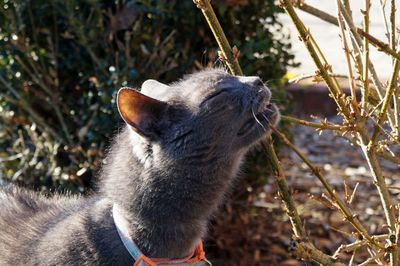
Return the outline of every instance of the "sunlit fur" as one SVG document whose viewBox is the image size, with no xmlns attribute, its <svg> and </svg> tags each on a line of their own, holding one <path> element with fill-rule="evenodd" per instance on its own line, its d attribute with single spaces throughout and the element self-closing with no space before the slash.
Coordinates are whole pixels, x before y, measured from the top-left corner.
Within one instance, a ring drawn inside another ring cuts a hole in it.
<svg viewBox="0 0 400 266">
<path fill-rule="evenodd" d="M 143 94 L 168 103 L 167 111 L 157 121 L 153 121 L 146 137 L 137 133 L 127 126 L 115 137 L 107 154 L 99 179 L 100 192 L 90 197 L 77 197 L 57 196 L 47 199 L 35 193 L 17 189 L 3 189 L 0 193 L 0 265 L 132 265 L 132 260 L 119 238 L 113 222 L 111 207 L 117 204 L 123 216 L 130 224 L 130 233 L 144 254 L 150 257 L 179 258 L 188 255 L 205 235 L 210 218 L 222 201 L 238 170 L 243 156 L 250 146 L 269 133 L 268 123 L 276 124 L 279 119 L 279 113 L 274 105 L 267 107 L 271 94 L 257 77 L 234 77 L 220 69 L 211 69 L 194 74 L 168 86 L 154 81 L 146 81 L 141 88 Z"/>
</svg>

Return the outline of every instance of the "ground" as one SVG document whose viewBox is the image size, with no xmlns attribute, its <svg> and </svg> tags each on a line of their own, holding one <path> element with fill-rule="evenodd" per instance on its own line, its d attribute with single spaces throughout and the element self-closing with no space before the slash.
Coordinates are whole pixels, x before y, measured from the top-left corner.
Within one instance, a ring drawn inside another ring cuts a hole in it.
<svg viewBox="0 0 400 266">
<path fill-rule="evenodd" d="M 317 265 L 311 262 L 298 262 L 290 247 L 292 231 L 281 201 L 277 199 L 277 186 L 274 178 L 270 178 L 269 182 L 257 196 L 248 198 L 248 212 L 216 219 L 214 230 L 218 230 L 217 235 L 226 235 L 221 240 L 211 243 L 221 249 L 219 253 L 210 255 L 219 259 L 212 259 L 215 265 Z M 311 162 L 321 169 L 324 176 L 328 182 L 337 192 L 345 202 L 344 180 L 351 194 L 355 186 L 359 183 L 351 208 L 367 229 L 370 234 L 377 235 L 385 233 L 385 220 L 380 202 L 380 198 L 372 181 L 368 166 L 359 149 L 350 145 L 343 138 L 335 136 L 331 131 L 326 131 L 320 136 L 313 128 L 297 125 L 293 127 L 294 143 Z M 323 195 L 324 189 L 318 180 L 296 154 L 289 149 L 285 149 L 281 155 L 281 162 L 289 185 L 293 190 L 297 207 L 315 246 L 328 254 L 332 255 L 341 244 L 348 244 L 354 242 L 355 238 L 350 234 L 355 230 L 346 222 L 338 211 L 328 208 L 329 203 L 325 205 L 310 197 L 312 195 L 327 203 Z M 400 194 L 400 174 L 398 166 L 386 161 L 381 161 L 382 168 L 394 200 Z M 369 257 L 368 251 L 364 249 L 358 249 L 355 263 L 360 263 Z M 340 253 L 340 258 L 349 260 L 352 254 Z M 341 119 L 335 118 L 330 118 L 331 123 L 339 123 Z M 234 212 L 227 204 L 228 211 Z"/>
</svg>

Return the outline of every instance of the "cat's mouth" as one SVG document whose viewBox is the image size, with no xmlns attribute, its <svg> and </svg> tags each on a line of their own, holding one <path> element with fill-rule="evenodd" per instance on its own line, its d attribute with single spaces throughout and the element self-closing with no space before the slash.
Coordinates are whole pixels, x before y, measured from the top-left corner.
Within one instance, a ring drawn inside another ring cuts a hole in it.
<svg viewBox="0 0 400 266">
<path fill-rule="evenodd" d="M 276 105 L 274 104 L 269 103 L 264 106 L 261 111 L 256 114 L 255 114 L 244 123 L 240 128 L 237 134 L 238 136 L 242 136 L 249 132 L 254 128 L 258 126 L 262 127 L 263 131 L 267 132 L 268 130 L 268 124 L 276 125 L 279 119 L 280 115 L 279 111 Z"/>
</svg>

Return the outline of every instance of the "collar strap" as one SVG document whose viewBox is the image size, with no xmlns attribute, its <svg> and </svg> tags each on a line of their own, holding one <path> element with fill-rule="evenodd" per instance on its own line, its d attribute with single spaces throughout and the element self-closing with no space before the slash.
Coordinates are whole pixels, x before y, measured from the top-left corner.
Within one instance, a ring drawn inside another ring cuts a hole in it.
<svg viewBox="0 0 400 266">
<path fill-rule="evenodd" d="M 194 266 L 207 265 L 205 264 L 212 265 L 205 257 L 205 253 L 203 250 L 203 245 L 201 241 L 197 246 L 193 253 L 185 258 L 175 260 L 154 258 L 149 258 L 144 255 L 140 250 L 133 240 L 131 236 L 127 233 L 128 231 L 127 222 L 122 216 L 119 212 L 116 204 L 114 204 L 112 209 L 113 215 L 114 223 L 119 235 L 121 240 L 128 251 L 132 257 L 135 261 L 134 266 L 154 266 L 163 265 L 168 266 L 179 265 Z"/>
</svg>

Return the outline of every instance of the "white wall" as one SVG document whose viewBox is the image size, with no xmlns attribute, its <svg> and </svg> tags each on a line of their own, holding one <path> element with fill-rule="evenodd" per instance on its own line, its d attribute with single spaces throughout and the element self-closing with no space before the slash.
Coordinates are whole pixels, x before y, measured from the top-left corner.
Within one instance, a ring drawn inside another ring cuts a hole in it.
<svg viewBox="0 0 400 266">
<path fill-rule="evenodd" d="M 347 74 L 346 63 L 341 42 L 338 35 L 340 32 L 339 28 L 323 21 L 298 9 L 295 10 L 306 26 L 310 28 L 311 33 L 329 62 L 333 67 L 334 72 L 338 74 Z M 298 69 L 290 69 L 290 71 L 299 74 L 313 74 L 316 68 L 304 46 L 297 38 L 298 34 L 286 12 L 280 16 L 281 21 L 290 33 L 292 38 L 291 42 L 293 46 L 293 51 L 296 57 L 297 61 L 303 63 Z M 388 44 L 388 40 L 385 35 L 385 31 L 379 0 L 371 0 L 370 19 L 371 23 L 370 28 L 370 33 L 382 41 Z M 371 59 L 381 79 L 389 79 L 392 67 L 390 58 L 372 46 L 370 49 Z M 331 14 L 337 16 L 336 0 L 306 0 L 306 3 Z M 362 16 L 359 9 L 364 9 L 365 1 L 359 0 L 354 0 L 350 2 L 353 13 L 354 21 L 357 27 L 362 27 Z M 397 18 L 396 25 L 400 28 L 400 1 L 396 0 L 397 8 Z M 387 1 L 387 5 L 386 9 L 389 10 L 391 1 Z M 388 17 L 389 20 L 389 12 L 386 12 Z"/>
</svg>

